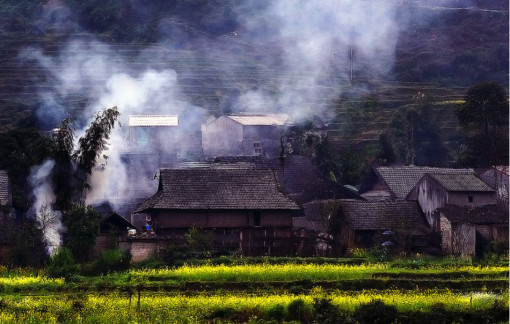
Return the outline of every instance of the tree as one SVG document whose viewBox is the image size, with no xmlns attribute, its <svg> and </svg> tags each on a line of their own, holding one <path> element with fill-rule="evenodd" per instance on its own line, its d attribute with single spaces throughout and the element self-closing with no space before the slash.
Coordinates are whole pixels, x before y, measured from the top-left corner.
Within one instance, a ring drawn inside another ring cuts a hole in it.
<svg viewBox="0 0 510 324">
<path fill-rule="evenodd" d="M 415 98 L 415 106 L 400 110 L 393 118 L 381 139 L 381 148 L 384 153 L 380 156 L 386 159 L 386 163 L 397 162 L 401 162 L 412 165 L 433 166 L 442 167 L 447 166 L 449 157 L 448 150 L 444 142 L 442 131 L 440 127 L 440 117 L 433 108 L 432 103 L 432 99 L 424 94 L 419 93 Z M 394 155 L 389 147 L 389 143 L 393 143 Z"/>
<path fill-rule="evenodd" d="M 487 136 L 491 128 L 508 126 L 508 122 L 509 115 L 507 94 L 505 89 L 501 84 L 494 82 L 484 82 L 476 84 L 469 88 L 465 97 L 465 104 L 459 106 L 456 111 L 456 115 L 462 128 L 468 131 L 475 131 L 478 133 L 481 127 Z"/>
<path fill-rule="evenodd" d="M 74 145 L 75 130 L 74 123 L 69 117 L 68 119 L 63 120 L 57 133 L 55 134 L 52 149 L 52 156 L 55 162 L 55 164 L 52 170 L 52 179 L 53 187 L 56 198 L 54 205 L 55 209 L 65 211 L 70 209 L 72 205 L 72 201 L 75 194 L 74 189 L 76 185 L 74 178 L 74 170 L 72 156 Z"/>
<path fill-rule="evenodd" d="M 466 138 L 466 150 L 462 152 L 458 162 L 459 166 L 482 167 L 501 164 L 508 165 L 508 128 L 509 122 L 508 99 L 505 88 L 500 84 L 493 82 L 483 82 L 475 85 L 468 89 L 465 99 L 465 103 L 457 108 L 456 113 L 462 131 Z"/>
<path fill-rule="evenodd" d="M 107 156 L 101 153 L 107 148 L 109 136 L 120 113 L 116 107 L 112 107 L 104 110 L 98 113 L 83 136 L 78 141 L 78 148 L 73 153 L 74 147 L 74 134 L 75 130 L 73 121 L 70 119 L 65 119 L 61 124 L 58 132 L 54 138 L 53 149 L 53 157 L 56 162 L 52 177 L 54 191 L 57 198 L 55 204 L 55 208 L 64 212 L 68 210 L 75 204 L 80 204 L 85 200 L 83 196 L 86 190 L 92 188 L 88 182 L 90 176 L 97 165 L 101 157 L 106 160 Z"/>
<path fill-rule="evenodd" d="M 66 228 L 66 233 L 64 241 L 64 245 L 69 248 L 77 262 L 87 261 L 91 255 L 92 249 L 94 247 L 96 238 L 99 233 L 99 223 L 101 219 L 101 215 L 96 210 L 90 206 L 75 205 L 71 210 L 64 214 L 63 223 Z"/>
<path fill-rule="evenodd" d="M 86 131 L 84 136 L 79 139 L 78 143 L 79 147 L 73 155 L 73 157 L 77 165 L 76 177 L 78 182 L 78 192 L 81 196 L 86 189 L 90 189 L 90 184 L 87 183 L 88 179 L 97 163 L 102 153 L 106 148 L 110 133 L 113 128 L 120 113 L 116 107 L 111 107 L 113 108 L 105 109 L 96 115 L 94 120 Z M 109 157 L 102 155 L 105 160 Z"/>
<path fill-rule="evenodd" d="M 31 168 L 40 164 L 51 155 L 51 138 L 43 135 L 35 129 L 22 129 L 18 130 L 12 130 L 4 133 L 0 133 L 0 169 L 7 170 L 10 178 L 13 198 L 13 207 L 27 212 L 31 205 L 29 200 L 31 189 L 27 181 L 30 174 Z"/>
</svg>

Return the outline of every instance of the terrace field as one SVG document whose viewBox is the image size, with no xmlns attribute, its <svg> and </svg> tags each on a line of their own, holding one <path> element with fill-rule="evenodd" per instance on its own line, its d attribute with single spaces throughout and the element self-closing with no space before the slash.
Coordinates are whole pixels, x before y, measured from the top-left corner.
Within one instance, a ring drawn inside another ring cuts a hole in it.
<svg viewBox="0 0 510 324">
<path fill-rule="evenodd" d="M 0 286 L 0 323 L 243 323 L 358 323 L 369 323 L 378 320 L 373 317 L 376 313 L 381 323 L 396 321 L 400 323 L 508 323 L 508 261 L 475 266 L 465 261 L 424 262 L 416 259 L 397 262 L 370 262 L 352 259 L 316 259 L 311 262 L 301 259 L 277 260 L 272 259 L 260 260 L 247 258 L 226 265 L 212 260 L 203 265 L 187 265 L 177 268 L 147 269 L 133 270 L 96 277 L 76 277 L 71 282 L 46 277 L 44 270 L 1 269 Z"/>
</svg>

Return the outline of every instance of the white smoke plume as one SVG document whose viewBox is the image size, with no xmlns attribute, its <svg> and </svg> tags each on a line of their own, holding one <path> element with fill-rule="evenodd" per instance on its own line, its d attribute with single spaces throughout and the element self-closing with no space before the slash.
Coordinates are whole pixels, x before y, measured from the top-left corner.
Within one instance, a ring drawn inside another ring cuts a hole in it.
<svg viewBox="0 0 510 324">
<path fill-rule="evenodd" d="M 62 243 L 61 234 L 63 229 L 61 221 L 61 212 L 52 209 L 52 205 L 55 201 L 55 196 L 53 192 L 53 188 L 51 182 L 51 171 L 55 163 L 53 160 L 47 160 L 40 166 L 33 168 L 29 177 L 29 182 L 33 189 L 33 193 L 35 201 L 32 207 L 31 212 L 36 218 L 38 226 L 43 232 L 43 238 L 48 252 L 51 256 L 57 247 L 58 248 Z"/>
<path fill-rule="evenodd" d="M 93 115 L 104 108 L 117 106 L 121 113 L 121 125 L 126 126 L 130 114 L 176 114 L 180 115 L 179 127 L 194 132 L 205 121 L 210 103 L 203 101 L 190 102 L 190 97 L 182 93 L 198 87 L 209 96 L 225 96 L 226 88 L 236 88 L 235 95 L 229 102 L 236 111 L 267 112 L 287 112 L 296 119 L 313 114 L 329 119 L 328 106 L 334 98 L 357 87 L 359 92 L 364 89 L 350 78 L 369 79 L 377 77 L 388 77 L 392 67 L 400 30 L 406 27 L 403 22 L 420 18 L 398 17 L 396 1 L 329 0 L 313 1 L 300 0 L 296 1 L 240 1 L 235 10 L 240 28 L 227 37 L 215 38 L 200 33 L 188 34 L 192 27 L 181 28 L 170 19 L 161 19 L 159 34 L 159 43 L 124 55 L 121 47 L 108 45 L 89 35 L 74 37 L 56 55 L 45 53 L 41 48 L 28 48 L 19 55 L 20 59 L 43 67 L 47 73 L 44 84 L 36 80 L 41 86 L 41 98 L 44 103 L 38 111 L 38 117 L 55 128 L 64 117 L 73 116 L 79 119 L 77 135 L 81 136 Z M 156 172 L 150 164 L 133 166 L 139 171 L 137 177 L 130 174 L 122 155 L 126 150 L 126 127 L 116 127 L 111 136 L 106 165 L 102 172 L 95 171 L 92 177 L 93 192 L 88 197 L 89 203 L 112 198 L 129 198 L 141 195 L 134 191 L 153 192 L 158 184 L 147 176 Z M 184 57 L 190 66 L 179 65 L 173 55 Z M 183 136 L 179 140 L 184 151 L 187 138 Z M 132 1 L 132 6 L 138 5 L 143 12 L 143 2 Z"/>
</svg>

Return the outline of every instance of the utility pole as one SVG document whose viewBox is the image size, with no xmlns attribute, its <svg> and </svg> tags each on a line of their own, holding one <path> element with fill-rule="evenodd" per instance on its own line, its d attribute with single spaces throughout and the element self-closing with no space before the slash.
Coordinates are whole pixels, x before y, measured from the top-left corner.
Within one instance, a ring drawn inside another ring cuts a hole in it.
<svg viewBox="0 0 510 324">
<path fill-rule="evenodd" d="M 350 80 L 352 83 L 353 77 L 353 50 L 351 45 L 350 50 Z"/>
</svg>

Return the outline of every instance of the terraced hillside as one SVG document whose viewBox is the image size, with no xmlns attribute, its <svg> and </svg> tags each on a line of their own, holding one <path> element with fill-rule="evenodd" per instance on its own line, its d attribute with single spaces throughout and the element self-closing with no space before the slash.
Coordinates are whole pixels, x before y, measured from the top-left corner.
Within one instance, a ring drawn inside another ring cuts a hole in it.
<svg viewBox="0 0 510 324">
<path fill-rule="evenodd" d="M 242 34 L 242 27 L 220 36 L 203 30 L 191 21 L 166 20 L 165 24 L 182 26 L 187 41 L 176 46 L 175 42 L 144 43 L 122 42 L 106 30 L 94 36 L 85 31 L 72 32 L 69 22 L 60 28 L 37 33 L 1 28 L 0 49 L 0 131 L 16 127 L 35 126 L 48 129 L 55 125 L 39 123 L 37 113 L 44 113 L 45 98 L 55 94 L 55 79 L 40 62 L 19 58 L 27 48 L 41 49 L 42 54 L 57 61 L 63 50 L 70 56 L 108 56 L 112 65 L 128 66 L 129 73 L 139 73 L 148 69 L 162 70 L 169 69 L 176 71 L 179 88 L 178 100 L 203 107 L 214 113 L 220 113 L 232 98 L 252 90 L 276 97 L 283 91 L 282 85 L 299 84 L 299 79 L 316 78 L 313 89 L 298 89 L 298 91 L 314 91 L 321 95 L 311 96 L 302 104 L 313 111 L 318 107 L 326 111 L 324 118 L 329 119 L 332 138 L 341 141 L 343 134 L 342 124 L 348 107 L 360 102 L 370 95 L 376 98 L 380 108 L 370 127 L 361 134 L 359 140 L 374 140 L 387 125 L 395 110 L 414 104 L 416 95 L 425 93 L 436 102 L 452 102 L 463 98 L 468 85 L 489 78 L 506 81 L 508 77 L 508 3 L 494 1 L 486 5 L 493 7 L 464 10 L 447 10 L 405 2 L 399 7 L 399 15 L 410 16 L 415 13 L 434 18 L 414 22 L 399 34 L 392 74 L 376 79 L 366 79 L 363 69 L 364 62 L 354 62 L 353 80 L 329 72 L 320 76 L 302 69 L 300 74 L 283 73 L 281 64 L 281 49 L 272 42 L 249 42 Z M 79 91 L 62 93 L 52 97 L 72 115 L 78 114 L 90 99 L 87 87 L 81 87 Z M 443 117 L 443 128 L 449 133 L 455 132 L 456 124 L 451 105 L 436 105 Z M 77 47 L 75 54 L 68 46 L 70 41 L 89 41 L 93 39 L 101 41 L 89 47 Z M 111 75 L 95 75 L 96 84 L 105 83 Z M 5 27 L 10 17 L 4 17 L 0 25 Z"/>
</svg>

